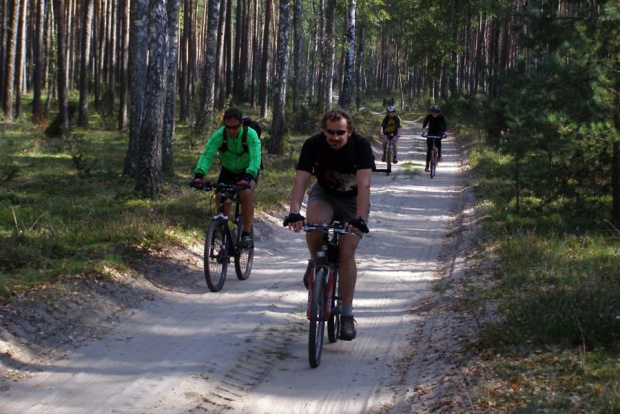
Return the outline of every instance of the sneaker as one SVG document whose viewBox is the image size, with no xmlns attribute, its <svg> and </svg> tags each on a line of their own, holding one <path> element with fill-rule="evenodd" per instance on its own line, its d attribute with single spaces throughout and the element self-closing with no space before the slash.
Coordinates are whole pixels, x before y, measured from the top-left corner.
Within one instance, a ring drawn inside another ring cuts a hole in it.
<svg viewBox="0 0 620 414">
<path fill-rule="evenodd" d="M 430 168 L 428 167 L 426 167 L 425 170 L 425 172 L 430 172 Z"/>
<path fill-rule="evenodd" d="M 398 161 L 395 157 L 393 160 L 394 165 L 395 164 L 399 163 L 398 162 Z"/>
<path fill-rule="evenodd" d="M 355 320 L 353 316 L 348 316 L 342 315 L 340 318 L 341 325 L 340 336 L 340 340 L 350 341 L 356 338 L 356 329 L 354 325 L 355 324 Z"/>
<path fill-rule="evenodd" d="M 309 277 L 312 270 L 312 262 L 313 261 L 309 260 L 308 261 L 307 267 L 303 276 L 303 283 L 306 289 L 309 289 Z"/>
<path fill-rule="evenodd" d="M 382 155 L 381 162 L 386 162 L 386 155 L 384 152 Z"/>
<path fill-rule="evenodd" d="M 242 249 L 249 249 L 254 247 L 252 238 L 249 233 L 244 232 L 242 235 L 241 240 L 239 246 Z"/>
</svg>

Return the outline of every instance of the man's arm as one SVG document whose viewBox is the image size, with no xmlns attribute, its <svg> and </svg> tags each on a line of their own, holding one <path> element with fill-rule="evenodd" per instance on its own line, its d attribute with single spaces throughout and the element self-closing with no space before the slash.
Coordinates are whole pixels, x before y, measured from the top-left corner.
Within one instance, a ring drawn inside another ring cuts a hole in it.
<svg viewBox="0 0 620 414">
<path fill-rule="evenodd" d="M 222 133 L 220 130 L 216 130 L 211 136 L 206 143 L 203 151 L 194 170 L 194 173 L 198 173 L 206 175 L 212 166 L 214 161 L 215 154 L 218 151 L 222 144 Z"/>
<path fill-rule="evenodd" d="M 357 191 L 358 191 L 357 198 L 357 216 L 361 217 L 363 220 L 367 221 L 369 217 L 370 197 L 370 189 L 372 173 L 372 169 L 362 169 L 357 171 L 356 175 Z"/>
<path fill-rule="evenodd" d="M 300 213 L 301 207 L 306 190 L 311 177 L 311 175 L 309 172 L 301 170 L 297 170 L 294 180 L 293 188 L 291 193 L 290 204 L 290 213 Z"/>
</svg>

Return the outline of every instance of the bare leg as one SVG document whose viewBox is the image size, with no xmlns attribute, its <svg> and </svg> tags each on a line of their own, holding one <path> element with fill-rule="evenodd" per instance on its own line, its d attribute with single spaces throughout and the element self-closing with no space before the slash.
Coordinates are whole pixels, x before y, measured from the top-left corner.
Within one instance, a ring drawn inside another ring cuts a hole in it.
<svg viewBox="0 0 620 414">
<path fill-rule="evenodd" d="M 330 205 L 322 201 L 319 200 L 309 203 L 306 212 L 306 220 L 310 223 L 330 223 L 333 218 L 333 211 Z M 312 259 L 316 258 L 316 252 L 320 249 L 322 242 L 322 233 L 317 231 L 306 233 L 306 241 Z"/>
</svg>

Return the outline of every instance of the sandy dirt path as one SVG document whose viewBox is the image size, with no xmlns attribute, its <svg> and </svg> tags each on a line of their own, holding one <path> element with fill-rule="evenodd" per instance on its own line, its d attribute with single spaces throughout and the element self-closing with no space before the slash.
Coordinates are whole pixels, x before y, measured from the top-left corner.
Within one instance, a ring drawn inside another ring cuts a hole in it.
<svg viewBox="0 0 620 414">
<path fill-rule="evenodd" d="M 0 395 L 1 413 L 214 413 L 226 411 L 248 413 L 348 413 L 411 412 L 415 382 L 427 374 L 440 378 L 444 368 L 427 363 L 432 353 L 429 347 L 419 345 L 422 334 L 430 340 L 439 326 L 429 329 L 424 314 L 412 311 L 432 295 L 444 238 L 454 213 L 454 206 L 460 190 L 459 156 L 452 138 L 444 142 L 443 160 L 434 179 L 423 173 L 423 154 L 425 147 L 418 124 L 406 123 L 399 145 L 399 164 L 393 167 L 392 175 L 374 173 L 372 186 L 370 232 L 358 249 L 358 282 L 354 307 L 358 333 L 357 340 L 325 345 L 320 367 L 309 368 L 307 353 L 306 291 L 300 281 L 308 257 L 303 236 L 281 228 L 281 218 L 260 215 L 265 224 L 258 236 L 252 275 L 246 282 L 237 280 L 232 269 L 221 293 L 210 293 L 206 287 L 199 266 L 201 255 L 199 249 L 189 254 L 185 265 L 191 270 L 183 280 L 170 280 L 157 298 L 134 311 L 105 336 L 56 359 L 30 366 L 27 376 Z M 413 360 L 426 361 L 424 370 L 410 366 Z"/>
</svg>

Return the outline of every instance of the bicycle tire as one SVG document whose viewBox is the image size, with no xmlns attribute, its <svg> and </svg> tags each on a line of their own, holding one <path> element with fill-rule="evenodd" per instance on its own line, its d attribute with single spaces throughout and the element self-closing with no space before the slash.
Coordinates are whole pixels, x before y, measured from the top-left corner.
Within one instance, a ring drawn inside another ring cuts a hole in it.
<svg viewBox="0 0 620 414">
<path fill-rule="evenodd" d="M 224 284 L 226 277 L 229 257 L 228 250 L 228 235 L 223 226 L 221 221 L 214 221 L 209 225 L 206 236 L 204 250 L 204 270 L 205 278 L 208 288 L 213 292 L 217 292 L 221 290 Z"/>
<path fill-rule="evenodd" d="M 386 154 L 387 170 L 387 174 L 388 176 L 391 172 L 391 167 L 393 156 L 392 151 L 392 147 L 391 140 L 388 144 Z"/>
<path fill-rule="evenodd" d="M 237 250 L 235 256 L 234 255 L 235 270 L 238 280 L 246 280 L 250 276 L 253 264 L 254 247 L 252 246 L 250 249 Z M 241 239 L 241 232 L 238 232 L 236 243 L 237 247 Z M 253 227 L 250 228 L 250 234 L 253 240 Z"/>
<path fill-rule="evenodd" d="M 309 341 L 308 345 L 309 357 L 309 363 L 312 368 L 316 368 L 320 363 L 324 338 L 325 323 L 325 277 L 326 267 L 319 267 L 315 269 L 312 297 L 310 305 L 309 326 Z"/>
<path fill-rule="evenodd" d="M 433 150 L 431 163 L 430 170 L 430 177 L 433 178 L 436 174 L 436 169 L 438 154 L 438 153 L 435 147 Z"/>
<path fill-rule="evenodd" d="M 340 336 L 340 317 L 341 307 L 340 298 L 337 298 L 336 295 L 337 290 L 336 283 L 334 283 L 334 287 L 332 292 L 331 301 L 331 311 L 330 316 L 327 322 L 328 341 L 331 343 L 337 342 Z"/>
</svg>

